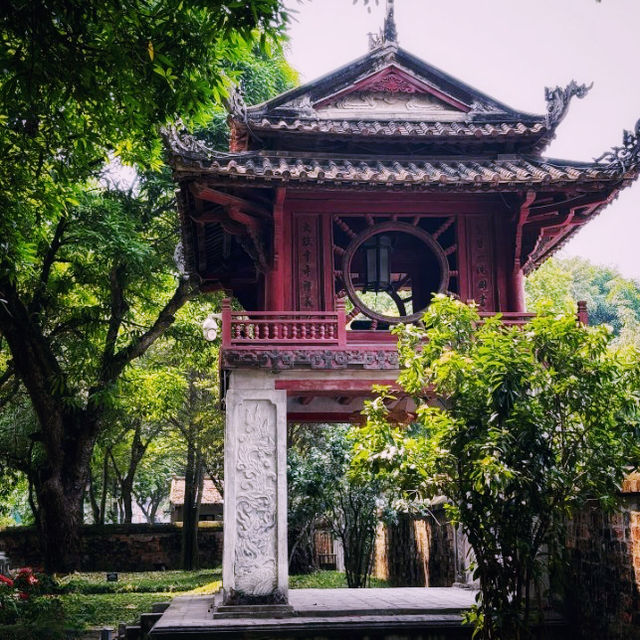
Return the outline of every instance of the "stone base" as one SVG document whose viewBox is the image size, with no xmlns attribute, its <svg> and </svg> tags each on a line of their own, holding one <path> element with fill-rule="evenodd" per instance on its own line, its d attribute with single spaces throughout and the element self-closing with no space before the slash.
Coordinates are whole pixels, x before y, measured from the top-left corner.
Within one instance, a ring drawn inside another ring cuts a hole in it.
<svg viewBox="0 0 640 640">
<path fill-rule="evenodd" d="M 264 619 L 268 618 L 279 619 L 295 615 L 294 610 L 292 606 L 283 601 L 281 593 L 279 598 L 274 599 L 255 596 L 247 598 L 246 596 L 238 598 L 238 604 L 230 604 L 228 599 L 226 599 L 220 591 L 215 595 L 212 614 L 214 619 L 238 619 L 242 618 L 255 619 Z M 256 602 L 260 600 L 264 600 L 264 602 Z"/>
<path fill-rule="evenodd" d="M 238 619 L 242 618 L 255 619 L 265 619 L 269 618 L 278 619 L 294 616 L 294 608 L 289 605 L 255 605 L 244 606 L 240 605 L 222 606 L 213 609 L 213 619 Z"/>
<path fill-rule="evenodd" d="M 281 590 L 277 590 L 270 594 L 266 595 L 256 595 L 248 594 L 232 589 L 222 591 L 220 605 L 233 607 L 244 606 L 261 606 L 284 605 L 288 604 L 286 595 Z"/>
</svg>

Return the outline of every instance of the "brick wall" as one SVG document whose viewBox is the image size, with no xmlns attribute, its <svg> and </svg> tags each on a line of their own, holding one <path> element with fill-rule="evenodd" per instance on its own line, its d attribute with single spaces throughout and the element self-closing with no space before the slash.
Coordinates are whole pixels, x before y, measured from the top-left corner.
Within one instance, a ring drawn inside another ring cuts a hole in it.
<svg viewBox="0 0 640 640">
<path fill-rule="evenodd" d="M 564 581 L 565 601 L 569 618 L 580 637 L 592 640 L 640 640 L 640 492 L 640 476 L 627 480 L 621 507 L 618 512 L 608 515 L 597 509 L 584 509 L 567 528 L 567 564 L 560 574 Z M 630 482 L 635 482 L 639 485 L 632 492 Z"/>
<path fill-rule="evenodd" d="M 145 571 L 163 568 L 170 569 L 180 569 L 181 541 L 182 528 L 169 524 L 132 524 L 124 525 L 84 526 L 82 534 L 83 548 L 82 553 L 81 570 L 90 571 Z M 12 568 L 23 566 L 42 566 L 42 560 L 39 549 L 38 532 L 32 527 L 17 527 L 0 531 L 0 551 L 6 552 L 10 559 Z M 204 568 L 220 566 L 222 558 L 223 535 L 221 527 L 200 527 L 199 534 L 200 565 Z"/>
</svg>

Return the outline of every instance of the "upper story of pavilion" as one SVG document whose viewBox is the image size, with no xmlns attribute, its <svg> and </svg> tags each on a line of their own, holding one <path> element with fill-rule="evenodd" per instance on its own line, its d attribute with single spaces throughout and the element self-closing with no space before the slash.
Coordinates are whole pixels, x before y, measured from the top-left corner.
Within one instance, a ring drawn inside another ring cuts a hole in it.
<svg viewBox="0 0 640 640">
<path fill-rule="evenodd" d="M 389 343 L 388 327 L 395 322 L 417 320 L 435 292 L 446 292 L 477 303 L 484 313 L 501 312 L 512 320 L 524 319 L 523 276 L 545 260 L 637 177 L 640 169 L 640 127 L 624 136 L 623 144 L 590 163 L 551 159 L 543 154 L 574 97 L 584 97 L 589 88 L 577 84 L 546 91 L 547 111 L 543 116 L 519 112 L 422 61 L 398 46 L 393 23 L 389 18 L 384 31 L 365 56 L 317 80 L 291 90 L 257 106 L 247 107 L 237 91 L 230 100 L 231 150 L 218 153 L 191 136 L 175 131 L 166 133 L 174 175 L 178 183 L 184 251 L 188 270 L 202 279 L 204 289 L 228 291 L 245 311 L 227 315 L 227 364 L 238 361 L 239 350 L 305 349 L 342 351 Z"/>
</svg>

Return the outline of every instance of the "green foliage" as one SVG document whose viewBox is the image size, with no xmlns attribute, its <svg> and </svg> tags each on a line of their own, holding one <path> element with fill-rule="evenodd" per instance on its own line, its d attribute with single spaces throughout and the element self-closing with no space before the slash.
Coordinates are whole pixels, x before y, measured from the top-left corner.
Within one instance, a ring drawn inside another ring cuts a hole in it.
<svg viewBox="0 0 640 640">
<path fill-rule="evenodd" d="M 259 104 L 295 86 L 298 82 L 298 75 L 289 65 L 280 51 L 276 48 L 266 51 L 256 47 L 252 50 L 243 50 L 227 67 L 229 73 L 235 77 L 240 86 L 245 102 L 249 105 Z M 196 135 L 218 150 L 227 151 L 229 146 L 229 128 L 227 124 L 227 112 L 220 104 L 212 110 L 210 120 L 205 127 L 199 127 L 196 131 Z"/>
<path fill-rule="evenodd" d="M 158 169 L 162 150 L 157 127 L 181 117 L 187 122 L 204 124 L 209 120 L 212 105 L 221 103 L 233 75 L 227 67 L 259 42 L 266 43 L 266 35 L 281 36 L 287 17 L 278 0 L 187 2 L 180 0 L 137 0 L 123 4 L 115 0 L 95 2 L 60 0 L 44 3 L 4 2 L 0 11 L 0 65 L 3 71 L 0 87 L 0 149 L 4 160 L 0 169 L 0 233 L 7 258 L 0 266 L 15 276 L 30 263 L 39 243 L 49 240 L 56 222 L 78 198 L 74 186 L 95 175 L 110 154 L 117 154 L 127 161 Z"/>
<path fill-rule="evenodd" d="M 125 519 L 129 500 L 128 481 L 134 477 L 133 495 L 152 521 L 167 495 L 172 474 L 184 474 L 184 436 L 174 423 L 187 392 L 186 362 L 199 369 L 200 422 L 216 432 L 209 454 L 209 466 L 221 477 L 221 423 L 216 408 L 216 382 L 207 373 L 217 369 L 215 350 L 204 349 L 199 324 L 218 304 L 204 303 L 185 321 L 182 313 L 167 342 L 152 346 L 148 358 L 134 361 L 173 321 L 175 309 L 159 324 L 164 305 L 181 289 L 186 292 L 174 306 L 179 307 L 191 294 L 171 258 L 179 235 L 173 183 L 167 166 L 159 169 L 156 156 L 157 126 L 144 126 L 150 148 L 131 123 L 129 129 L 117 131 L 128 140 L 121 146 L 122 158 L 138 162 L 138 174 L 128 191 L 115 184 L 111 167 L 103 171 L 103 159 L 119 151 L 107 135 L 83 143 L 95 146 L 96 161 L 43 186 L 38 195 L 23 198 L 12 189 L 10 206 L 23 202 L 25 210 L 1 217 L 15 227 L 10 251 L 23 252 L 10 266 L 21 266 L 13 276 L 21 300 L 29 310 L 37 332 L 43 334 L 58 369 L 47 389 L 68 412 L 98 411 L 101 422 L 89 478 L 90 498 L 94 521 Z M 246 32 L 246 42 L 239 43 L 237 34 L 230 34 L 229 54 L 210 46 L 198 62 L 193 54 L 180 49 L 178 56 L 210 67 L 197 70 L 197 74 L 216 74 L 218 84 L 243 81 L 249 101 L 260 101 L 289 86 L 296 78 L 270 36 L 262 49 L 256 42 L 257 34 Z M 41 435 L 42 419 L 33 411 L 32 400 L 19 382 L 7 343 L 0 338 L 0 419 L 0 459 L 34 477 L 49 456 Z M 223 142 L 227 136 L 226 114 L 221 104 L 224 89 L 180 113 L 204 134 Z M 254 20 L 268 19 L 264 11 L 278 3 L 267 0 L 236 5 L 211 19 L 231 21 L 236 13 L 245 20 L 245 12 L 251 4 L 260 9 Z M 147 59 L 132 61 L 146 68 L 152 55 L 145 39 L 143 51 Z M 155 90 L 163 89 L 167 82 L 154 71 Z M 165 45 L 151 47 L 157 65 Z M 39 176 L 28 179 L 46 181 L 51 177 L 45 168 Z M 173 118 L 163 103 L 157 110 Z M 101 177 L 99 181 L 83 182 L 87 176 Z M 134 87 L 138 94 L 146 90 L 143 85 Z M 156 99 L 142 104 L 143 112 Z M 127 88 L 125 79 L 120 79 L 122 91 Z M 284 18 L 277 13 L 274 26 Z M 264 33 L 277 34 L 276 26 Z M 183 91 L 182 83 L 172 91 Z M 185 20 L 193 18 L 190 8 Z M 189 37 L 199 37 L 196 29 Z"/>
<path fill-rule="evenodd" d="M 309 574 L 295 575 L 289 575 L 289 587 L 292 589 L 336 589 L 345 588 L 349 586 L 346 578 L 346 574 L 335 571 L 317 571 Z M 372 588 L 384 588 L 389 586 L 387 581 L 381 579 L 370 577 L 367 585 Z"/>
<path fill-rule="evenodd" d="M 370 477 L 351 478 L 347 473 L 351 462 L 352 448 L 348 437 L 350 426 L 339 425 L 318 425 L 317 429 L 303 434 L 295 445 L 290 448 L 288 456 L 289 517 L 289 527 L 300 535 L 311 530 L 317 519 L 324 518 L 335 536 L 341 540 L 343 546 L 347 582 L 349 587 L 362 587 L 366 585 L 371 571 L 371 561 L 377 523 L 379 488 L 377 482 Z"/>
<path fill-rule="evenodd" d="M 590 328 L 579 325 L 573 316 L 538 315 L 524 329 L 504 327 L 497 316 L 481 323 L 475 308 L 438 295 L 424 317 L 424 327 L 401 326 L 397 329 L 402 370 L 398 383 L 417 400 L 417 422 L 409 428 L 390 423 L 383 395 L 367 405 L 367 425 L 358 432 L 354 467 L 362 472 L 376 474 L 389 490 L 398 489 L 408 498 L 447 497 L 452 520 L 461 526 L 475 551 L 475 576 L 480 579 L 481 595 L 472 617 L 481 638 L 528 638 L 531 590 L 541 579 L 541 550 L 558 548 L 565 518 L 591 500 L 609 509 L 615 505 L 623 474 L 640 460 L 640 360 L 636 350 L 616 351 L 610 349 L 611 335 L 605 327 Z"/>
<path fill-rule="evenodd" d="M 582 258 L 559 259 L 551 258 L 527 278 L 526 287 L 528 306 L 534 311 L 545 308 L 556 313 L 575 313 L 577 300 L 586 300 L 589 317 L 589 322 L 593 325 L 606 324 L 611 327 L 616 338 L 615 343 L 620 345 L 633 344 L 640 347 L 640 284 L 636 280 L 625 278 L 615 268 L 595 265 Z"/>
<path fill-rule="evenodd" d="M 33 524 L 33 517 L 28 501 L 28 482 L 24 474 L 9 468 L 0 470 L 0 529 L 7 526 L 24 525 L 28 525 Z"/>
</svg>

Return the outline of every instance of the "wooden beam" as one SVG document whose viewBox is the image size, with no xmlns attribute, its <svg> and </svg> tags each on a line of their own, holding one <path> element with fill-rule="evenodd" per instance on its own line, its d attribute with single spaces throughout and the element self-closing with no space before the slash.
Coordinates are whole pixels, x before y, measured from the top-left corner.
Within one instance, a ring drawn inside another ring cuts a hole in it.
<svg viewBox="0 0 640 640">
<path fill-rule="evenodd" d="M 341 396 L 349 394 L 353 396 L 353 392 L 364 392 L 371 395 L 371 389 L 373 385 L 385 385 L 390 386 L 395 390 L 401 390 L 394 378 L 384 379 L 375 379 L 360 379 L 345 380 L 341 379 L 323 380 L 305 379 L 275 380 L 275 388 L 278 390 L 285 390 L 292 394 L 303 392 L 339 392 Z"/>
<path fill-rule="evenodd" d="M 566 207 L 574 208 L 594 204 L 599 204 L 607 198 L 607 193 L 595 192 L 586 195 L 582 195 L 559 202 L 555 202 L 547 204 L 541 204 L 537 206 L 531 206 L 529 209 L 530 217 L 530 221 L 534 222 L 538 221 L 540 217 L 549 214 L 554 214 Z"/>
<path fill-rule="evenodd" d="M 196 198 L 209 201 L 227 207 L 235 207 L 264 219 L 271 219 L 271 212 L 267 209 L 257 204 L 242 198 L 223 192 L 213 189 L 209 186 L 194 181 L 190 186 L 191 191 Z"/>
</svg>

